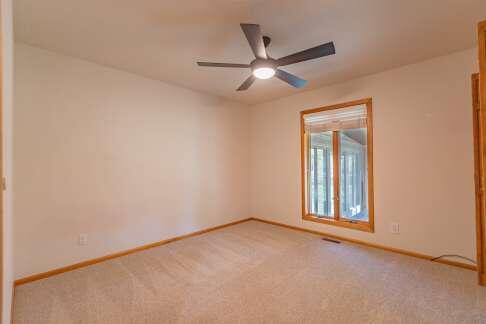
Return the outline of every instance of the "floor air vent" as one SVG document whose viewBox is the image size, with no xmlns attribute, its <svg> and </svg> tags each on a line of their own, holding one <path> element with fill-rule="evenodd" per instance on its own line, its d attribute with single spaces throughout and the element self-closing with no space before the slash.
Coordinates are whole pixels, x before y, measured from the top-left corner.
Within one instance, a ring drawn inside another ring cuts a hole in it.
<svg viewBox="0 0 486 324">
<path fill-rule="evenodd" d="M 338 244 L 342 243 L 341 242 L 336 240 L 324 237 L 323 236 L 322 240 Z"/>
</svg>

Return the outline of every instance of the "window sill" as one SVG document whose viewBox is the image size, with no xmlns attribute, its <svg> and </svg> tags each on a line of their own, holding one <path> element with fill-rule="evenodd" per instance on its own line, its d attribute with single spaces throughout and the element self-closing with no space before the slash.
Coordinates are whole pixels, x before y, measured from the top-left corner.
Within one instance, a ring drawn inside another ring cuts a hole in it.
<svg viewBox="0 0 486 324">
<path fill-rule="evenodd" d="M 367 222 L 362 222 L 358 221 L 354 222 L 339 220 L 334 220 L 334 219 L 318 217 L 314 215 L 310 214 L 303 216 L 303 220 L 332 225 L 357 230 L 373 233 L 374 233 L 374 229 L 372 224 Z"/>
</svg>

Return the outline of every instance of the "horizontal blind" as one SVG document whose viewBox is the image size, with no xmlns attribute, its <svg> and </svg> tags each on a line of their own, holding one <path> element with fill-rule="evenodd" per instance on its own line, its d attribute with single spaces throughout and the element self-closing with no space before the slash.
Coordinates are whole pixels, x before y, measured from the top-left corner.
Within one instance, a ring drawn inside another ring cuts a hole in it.
<svg viewBox="0 0 486 324">
<path fill-rule="evenodd" d="M 305 131 L 313 133 L 328 131 L 334 131 L 342 129 L 359 128 L 365 128 L 367 125 L 367 110 L 366 105 L 359 105 L 355 106 L 323 111 L 310 114 L 304 115 L 304 121 Z"/>
</svg>

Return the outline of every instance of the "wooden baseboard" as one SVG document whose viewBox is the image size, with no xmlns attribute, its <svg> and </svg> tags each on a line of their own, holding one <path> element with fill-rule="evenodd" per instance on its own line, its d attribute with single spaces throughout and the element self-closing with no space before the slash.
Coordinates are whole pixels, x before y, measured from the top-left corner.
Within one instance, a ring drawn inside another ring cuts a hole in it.
<svg viewBox="0 0 486 324">
<path fill-rule="evenodd" d="M 14 281 L 14 286 L 25 284 L 34 281 L 46 278 L 63 273 L 98 263 L 119 257 L 141 251 L 170 243 L 176 241 L 199 235 L 223 228 L 234 225 L 251 220 L 251 218 L 241 220 L 217 226 L 197 231 L 187 234 L 167 239 L 157 242 L 141 246 L 131 249 L 84 261 L 63 267 L 18 279 Z"/>
<path fill-rule="evenodd" d="M 312 230 L 299 227 L 276 222 L 263 219 L 259 218 L 251 218 L 254 220 L 258 221 L 291 229 L 324 236 L 334 239 L 347 242 L 384 250 L 405 255 L 427 260 L 432 261 L 433 257 L 427 255 L 409 251 L 391 247 L 376 244 L 354 239 L 347 238 L 319 231 Z M 455 261 L 441 259 L 433 261 L 434 262 L 441 263 L 466 269 L 470 270 L 477 271 L 477 267 L 473 265 L 456 261 Z"/>
<path fill-rule="evenodd" d="M 18 279 L 14 281 L 14 286 L 17 286 L 63 273 L 112 259 L 148 249 L 166 244 L 183 239 L 203 234 L 219 229 L 252 220 L 296 230 L 318 235 L 324 236 L 338 240 L 384 250 L 432 261 L 433 257 L 431 256 L 395 248 L 379 245 L 358 240 L 347 238 L 319 231 L 312 230 L 258 218 L 253 217 L 217 226 L 175 237 L 127 250 L 115 253 L 97 258 L 84 261 L 70 265 L 45 272 Z M 476 266 L 460 262 L 447 260 L 436 260 L 435 262 L 463 268 L 476 271 Z M 481 279 L 484 286 L 486 284 L 486 277 Z"/>
</svg>

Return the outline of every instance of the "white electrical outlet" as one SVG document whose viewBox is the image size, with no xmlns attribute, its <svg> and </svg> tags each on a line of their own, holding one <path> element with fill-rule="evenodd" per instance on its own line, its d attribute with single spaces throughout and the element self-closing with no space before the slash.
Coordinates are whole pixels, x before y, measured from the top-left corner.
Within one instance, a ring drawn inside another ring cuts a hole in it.
<svg viewBox="0 0 486 324">
<path fill-rule="evenodd" d="M 78 245 L 84 246 L 87 245 L 88 241 L 88 235 L 86 234 L 79 234 L 78 241 Z"/>
<path fill-rule="evenodd" d="M 390 228 L 390 232 L 394 234 L 399 234 L 400 232 L 400 228 L 399 223 L 391 223 Z"/>
</svg>

